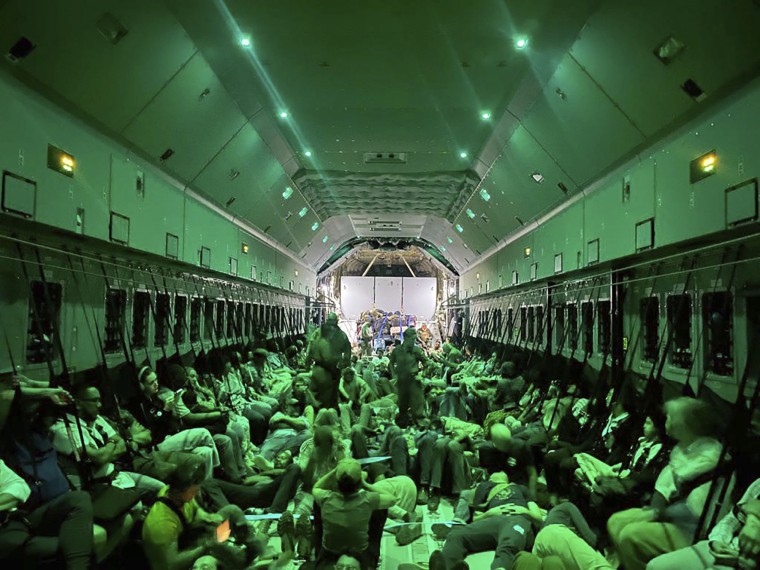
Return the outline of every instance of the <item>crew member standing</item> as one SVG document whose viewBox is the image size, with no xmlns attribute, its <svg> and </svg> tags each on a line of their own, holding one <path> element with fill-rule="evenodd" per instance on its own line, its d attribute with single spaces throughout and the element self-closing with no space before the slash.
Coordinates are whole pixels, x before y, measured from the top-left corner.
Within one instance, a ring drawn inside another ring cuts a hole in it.
<svg viewBox="0 0 760 570">
<path fill-rule="evenodd" d="M 347 336 L 338 325 L 338 315 L 330 312 L 325 322 L 314 335 L 309 346 L 307 362 L 315 362 L 312 371 L 310 388 L 321 408 L 331 408 L 338 409 L 338 391 L 341 368 L 349 362 L 351 357 L 351 344 Z"/>
<path fill-rule="evenodd" d="M 420 363 L 426 364 L 428 360 L 422 348 L 416 345 L 417 331 L 413 328 L 409 328 L 404 331 L 404 341 L 391 352 L 390 359 L 390 366 L 391 372 L 396 381 L 399 412 L 397 420 L 399 427 L 406 428 L 409 424 L 409 415 L 415 420 L 421 419 L 424 414 L 424 397 L 421 381 L 417 378 Z"/>
</svg>

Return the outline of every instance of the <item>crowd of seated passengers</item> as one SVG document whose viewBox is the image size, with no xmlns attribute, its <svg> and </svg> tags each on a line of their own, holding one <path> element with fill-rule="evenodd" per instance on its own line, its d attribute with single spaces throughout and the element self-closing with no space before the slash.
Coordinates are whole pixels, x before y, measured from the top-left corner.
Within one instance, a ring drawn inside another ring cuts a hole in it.
<svg viewBox="0 0 760 570">
<path fill-rule="evenodd" d="M 0 556 L 30 562 L 64 561 L 68 568 L 90 568 L 124 543 L 137 519 L 139 531 L 134 531 L 152 568 L 245 568 L 252 564 L 284 565 L 296 553 L 319 568 L 345 567 L 370 568 L 378 563 L 382 530 L 388 518 L 404 523 L 393 530 L 400 545 L 421 537 L 416 503 L 436 512 L 444 496 L 453 503 L 458 526 L 433 526 L 445 546 L 430 557 L 430 568 L 464 568 L 469 553 L 494 550 L 494 568 L 612 568 L 599 549 L 607 542 L 626 570 L 684 564 L 690 554 L 669 553 L 692 543 L 721 452 L 718 429 L 708 405 L 685 397 L 634 414 L 631 405 L 641 399 L 632 384 L 613 389 L 602 382 L 591 392 L 583 382 L 548 382 L 538 367 L 519 374 L 516 362 L 500 362 L 498 351 L 481 356 L 446 343 L 440 352 L 416 353 L 424 409 L 414 410 L 412 424 L 395 425 L 398 412 L 394 369 L 386 352 L 372 357 L 355 354 L 341 374 L 337 409 L 320 409 L 309 385 L 306 342 L 295 342 L 284 355 L 272 341 L 267 350 L 251 347 L 211 351 L 189 368 L 176 365 L 135 369 L 135 385 L 117 399 L 102 386 L 78 385 L 66 392 L 23 377 L 3 375 L 2 400 L 8 411 L 0 470 L 0 508 L 6 520 L 0 530 Z M 721 538 L 697 545 L 701 560 L 747 564 L 758 558 L 757 486 L 736 488 L 736 497 L 747 491 L 731 518 L 722 520 L 714 532 Z M 267 544 L 271 521 L 251 525 L 242 514 L 245 509 L 281 514 L 275 528 L 282 538 L 283 555 L 278 558 Z M 221 545 L 214 537 L 218 531 L 231 537 Z M 741 479 L 751 483 L 756 471 Z"/>
</svg>

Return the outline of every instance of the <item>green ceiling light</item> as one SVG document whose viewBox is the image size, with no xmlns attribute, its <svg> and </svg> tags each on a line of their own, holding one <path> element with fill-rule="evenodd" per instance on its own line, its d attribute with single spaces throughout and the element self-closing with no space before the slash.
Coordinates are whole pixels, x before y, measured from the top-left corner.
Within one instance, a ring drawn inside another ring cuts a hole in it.
<svg viewBox="0 0 760 570">
<path fill-rule="evenodd" d="M 307 150 L 307 151 L 304 152 L 304 154 L 306 157 L 310 157 L 312 156 L 312 152 Z"/>
<path fill-rule="evenodd" d="M 279 113 L 279 117 L 283 119 L 289 118 L 287 117 L 289 116 L 288 113 L 286 111 L 282 111 Z"/>
<path fill-rule="evenodd" d="M 442 246 L 441 244 L 440 249 L 442 252 L 446 252 L 446 248 L 443 244 Z"/>
<path fill-rule="evenodd" d="M 486 111 L 481 113 L 481 118 L 484 120 L 489 120 L 491 117 L 491 113 Z"/>
<path fill-rule="evenodd" d="M 322 239 L 322 243 L 327 243 L 328 239 L 329 241 L 329 236 L 327 235 L 325 235 Z"/>
<path fill-rule="evenodd" d="M 531 178 L 537 183 L 541 184 L 544 180 L 544 176 L 539 172 L 535 172 L 531 174 Z"/>
<path fill-rule="evenodd" d="M 515 39 L 515 47 L 519 50 L 525 49 L 527 47 L 529 43 L 529 39 L 525 36 L 520 36 Z"/>
<path fill-rule="evenodd" d="M 456 226 L 455 227 L 458 232 L 461 233 L 463 232 L 463 228 L 460 224 L 456 224 Z"/>
<path fill-rule="evenodd" d="M 485 188 L 482 188 L 479 193 L 482 199 L 486 202 L 490 201 L 491 196 Z"/>
<path fill-rule="evenodd" d="M 302 218 L 308 213 L 308 209 L 307 207 L 303 207 L 299 212 L 299 217 Z"/>
<path fill-rule="evenodd" d="M 251 46 L 251 42 L 250 38 L 246 37 L 242 37 L 240 41 L 241 46 L 245 47 L 249 47 Z"/>
<path fill-rule="evenodd" d="M 451 237 L 447 237 L 447 240 L 449 244 L 453 244 L 453 239 Z"/>
<path fill-rule="evenodd" d="M 459 153 L 460 158 L 467 158 L 468 155 L 467 152 L 462 151 L 462 152 Z"/>
<path fill-rule="evenodd" d="M 467 216 L 471 219 L 474 219 L 476 215 L 475 214 L 472 210 L 468 208 L 466 211 Z"/>
<path fill-rule="evenodd" d="M 332 245 L 329 249 L 330 253 L 331 252 L 335 250 L 335 245 Z"/>
<path fill-rule="evenodd" d="M 286 187 L 282 194 L 283 199 L 288 200 L 293 194 L 293 189 L 290 187 Z"/>
<path fill-rule="evenodd" d="M 315 222 L 311 227 L 312 231 L 316 231 L 319 227 L 319 223 L 317 222 Z"/>
</svg>

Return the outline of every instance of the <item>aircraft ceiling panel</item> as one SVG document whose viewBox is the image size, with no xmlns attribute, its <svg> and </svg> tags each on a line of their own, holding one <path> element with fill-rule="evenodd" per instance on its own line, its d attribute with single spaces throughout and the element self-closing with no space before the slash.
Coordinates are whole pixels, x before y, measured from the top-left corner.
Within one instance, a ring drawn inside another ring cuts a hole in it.
<svg viewBox="0 0 760 570">
<path fill-rule="evenodd" d="M 162 3 L 151 0 L 137 0 L 127 4 L 115 1 L 87 0 L 76 2 L 51 2 L 44 0 L 11 0 L 2 6 L 0 13 L 0 45 L 10 46 L 22 35 L 27 37 L 38 47 L 18 64 L 21 69 L 113 130 L 121 131 L 195 52 L 195 47 L 182 28 Z M 97 21 L 106 14 L 110 14 L 129 31 L 115 46 L 98 31 Z"/>
<path fill-rule="evenodd" d="M 495 242 L 492 236 L 486 232 L 477 218 L 473 220 L 466 215 L 462 214 L 454 220 L 454 225 L 458 224 L 463 228 L 463 232 L 460 233 L 456 230 L 465 244 L 473 251 L 475 255 L 479 255 L 491 247 Z"/>
<path fill-rule="evenodd" d="M 563 199 L 565 195 L 557 184 L 562 183 L 568 188 L 568 192 L 572 192 L 576 189 L 568 176 L 546 152 L 541 145 L 524 127 L 520 126 L 513 134 L 500 156 L 481 185 L 491 197 L 486 214 L 491 217 L 495 227 L 493 232 L 501 238 L 517 228 L 521 225 L 517 218 L 525 222 L 539 216 L 547 209 Z M 531 176 L 535 173 L 542 174 L 543 182 L 537 183 Z M 477 192 L 473 198 L 476 204 L 480 199 Z"/>
<path fill-rule="evenodd" d="M 355 237 L 355 232 L 349 216 L 342 215 L 340 216 L 334 216 L 325 221 L 322 227 L 324 233 L 314 239 L 302 250 L 303 261 L 316 267 L 320 267 L 333 253 L 336 249 L 349 240 Z M 320 240 L 324 235 L 328 235 L 329 239 L 325 244 Z"/>
<path fill-rule="evenodd" d="M 750 0 L 728 4 L 717 2 L 695 2 L 688 0 L 674 0 L 667 2 L 649 0 L 640 2 L 607 2 L 590 19 L 570 53 L 648 137 L 694 106 L 694 101 L 682 90 L 681 85 L 692 77 L 709 95 L 758 61 L 760 57 L 760 37 L 756 32 L 760 22 L 760 11 Z M 683 50 L 668 66 L 655 57 L 654 51 L 671 35 L 685 45 Z M 726 30 L 731 30 L 731 37 L 726 36 Z"/>
<path fill-rule="evenodd" d="M 577 186 L 590 181 L 604 169 L 643 141 L 644 137 L 626 118 L 586 72 L 568 55 L 558 67 L 554 75 L 523 122 L 525 127 L 570 176 Z"/>
<path fill-rule="evenodd" d="M 428 222 L 423 229 L 421 238 L 427 241 L 439 249 L 442 255 L 447 258 L 454 267 L 460 271 L 466 265 L 463 260 L 469 250 L 464 247 L 462 241 L 450 222 L 444 219 L 430 217 Z M 448 242 L 451 237 L 451 243 Z"/>
<path fill-rule="evenodd" d="M 275 184 L 284 176 L 279 164 L 271 155 L 256 131 L 250 124 L 246 124 L 205 167 L 195 180 L 194 184 L 222 204 L 233 198 L 230 209 L 236 213 L 246 212 L 268 192 L 277 192 L 282 200 L 281 193 L 287 185 L 284 180 L 279 186 Z"/>
<path fill-rule="evenodd" d="M 166 168 L 178 174 L 187 181 L 192 181 L 238 132 L 247 123 L 201 55 L 197 54 L 172 79 L 141 112 L 124 132 L 126 137 L 154 157 L 159 157 L 169 148 L 175 153 L 164 162 Z"/>
</svg>

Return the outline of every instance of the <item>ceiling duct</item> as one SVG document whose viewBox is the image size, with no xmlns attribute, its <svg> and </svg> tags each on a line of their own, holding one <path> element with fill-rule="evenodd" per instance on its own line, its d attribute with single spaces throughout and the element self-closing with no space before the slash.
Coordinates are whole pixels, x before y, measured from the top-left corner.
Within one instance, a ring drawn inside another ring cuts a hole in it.
<svg viewBox="0 0 760 570">
<path fill-rule="evenodd" d="M 407 164 L 407 153 L 403 152 L 399 153 L 395 152 L 370 152 L 368 153 L 364 153 L 364 164 L 375 164 L 379 163 L 386 164 Z"/>
</svg>

